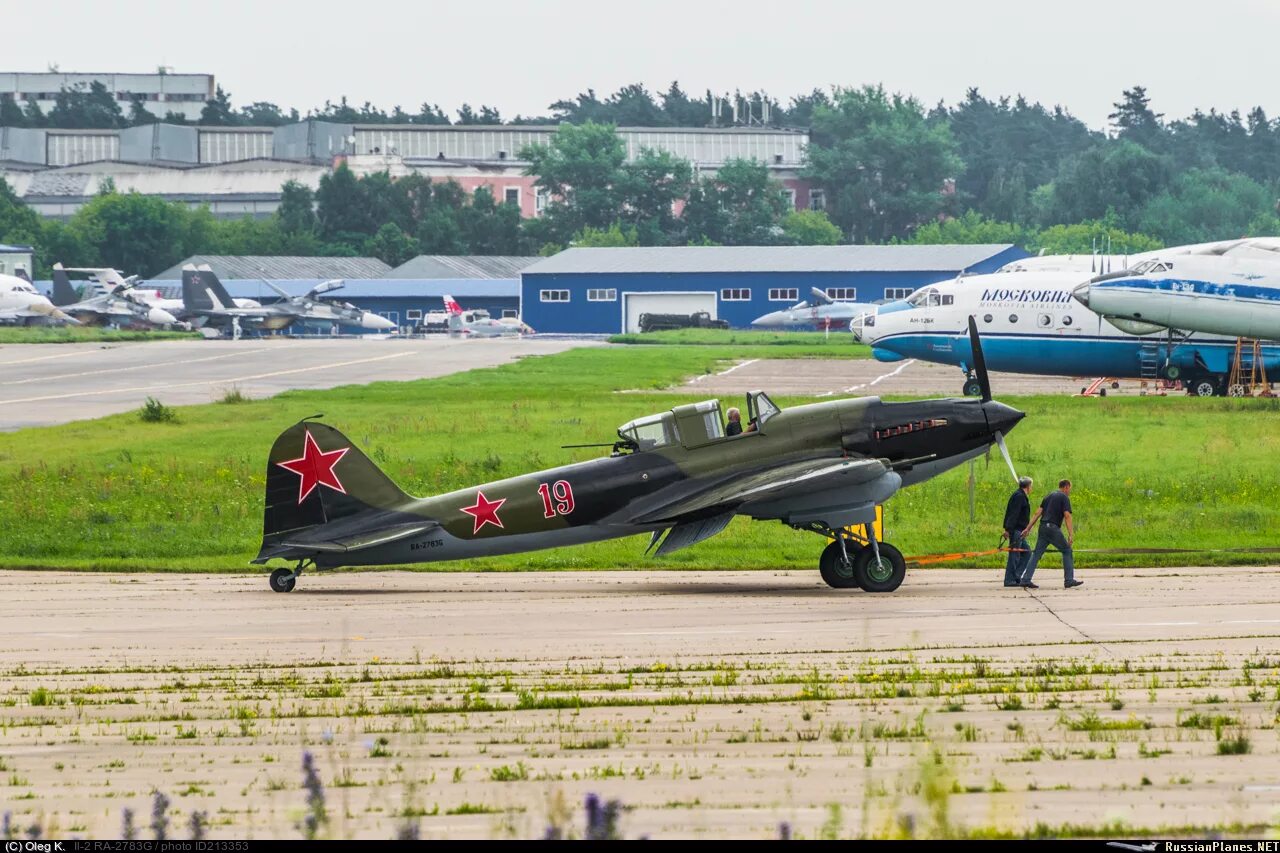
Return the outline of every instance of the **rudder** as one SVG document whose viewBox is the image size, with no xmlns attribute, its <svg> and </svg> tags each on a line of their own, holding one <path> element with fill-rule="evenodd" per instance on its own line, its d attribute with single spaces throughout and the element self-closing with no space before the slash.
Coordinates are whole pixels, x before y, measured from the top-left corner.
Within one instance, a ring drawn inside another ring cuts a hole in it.
<svg viewBox="0 0 1280 853">
<path fill-rule="evenodd" d="M 414 499 L 405 493 L 341 432 L 323 423 L 304 420 L 286 429 L 273 443 L 267 464 L 263 537 L 263 550 L 288 534 L 307 528 L 330 523 L 363 512 L 395 512 Z"/>
</svg>

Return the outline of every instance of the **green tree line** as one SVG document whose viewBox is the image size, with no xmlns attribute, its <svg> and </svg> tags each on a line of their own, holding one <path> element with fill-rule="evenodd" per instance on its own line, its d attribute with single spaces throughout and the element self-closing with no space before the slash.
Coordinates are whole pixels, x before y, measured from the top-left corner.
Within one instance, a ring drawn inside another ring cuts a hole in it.
<svg viewBox="0 0 1280 853">
<path fill-rule="evenodd" d="M 370 254 L 394 264 L 419 253 L 525 254 L 577 245 L 775 245 L 906 242 L 1012 242 L 1033 250 L 1085 252 L 1104 238 L 1116 251 L 1280 232 L 1280 128 L 1258 107 L 1243 118 L 1210 111 L 1172 122 L 1153 112 L 1144 88 L 1127 89 L 1111 114 L 1112 134 L 1094 132 L 1064 110 L 1007 98 L 991 101 L 972 89 L 961 104 L 926 109 L 918 100 L 873 86 L 815 91 L 770 116 L 803 116 L 811 131 L 801 175 L 824 194 L 825 211 L 794 211 L 782 187 L 760 161 L 729 160 L 712 175 L 667 152 L 644 150 L 630 162 L 614 124 L 692 124 L 697 104 L 674 85 L 657 100 L 635 85 L 602 100 L 591 92 L 551 105 L 558 130 L 547 144 L 529 146 L 519 153 L 549 201 L 542 216 L 522 221 L 514 206 L 498 203 L 486 189 L 467 194 L 459 185 L 412 176 L 394 181 L 385 173 L 357 177 L 343 165 L 323 177 L 317 191 L 287 184 L 279 213 L 265 220 L 217 221 L 207 212 L 106 191 L 65 223 L 38 221 L 6 190 L 0 200 L 0 239 L 37 244 L 42 260 L 108 264 L 132 271 L 154 272 L 191 253 Z M 222 91 L 205 109 L 240 122 Z M 448 122 L 437 107 L 425 105 L 412 121 Z M 467 121 L 500 122 L 495 109 L 467 110 Z M 353 110 L 344 102 L 324 107 L 331 118 Z M 375 120 L 367 103 L 351 120 Z M 92 110 L 107 112 L 109 99 L 97 98 Z"/>
</svg>

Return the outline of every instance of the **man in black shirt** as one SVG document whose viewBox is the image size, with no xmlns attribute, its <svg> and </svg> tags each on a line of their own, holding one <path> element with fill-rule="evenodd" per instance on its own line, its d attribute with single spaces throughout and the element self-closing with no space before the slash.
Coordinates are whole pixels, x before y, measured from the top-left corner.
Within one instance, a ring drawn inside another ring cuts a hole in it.
<svg viewBox="0 0 1280 853">
<path fill-rule="evenodd" d="M 1082 585 L 1083 581 L 1074 579 L 1074 570 L 1072 546 L 1074 538 L 1073 523 L 1069 496 L 1072 486 L 1070 480 L 1064 479 L 1059 482 L 1059 490 L 1051 493 L 1045 497 L 1035 515 L 1023 533 L 1029 532 L 1036 519 L 1040 520 L 1036 546 L 1029 562 L 1021 578 L 1021 585 L 1026 588 L 1039 588 L 1031 580 L 1039 561 L 1049 544 L 1053 544 L 1063 555 L 1064 575 L 1064 588 L 1073 588 Z M 1065 537 L 1062 531 L 1064 525 L 1067 531 Z"/>
<path fill-rule="evenodd" d="M 1018 487 L 1008 501 L 1002 526 L 1003 532 L 1002 537 L 1009 539 L 1009 550 L 1004 579 L 1004 587 L 1020 587 L 1022 573 L 1030 558 L 1029 547 L 1023 532 L 1030 524 L 1030 510 L 1029 493 L 1033 483 L 1030 477 L 1023 477 L 1018 479 Z"/>
</svg>

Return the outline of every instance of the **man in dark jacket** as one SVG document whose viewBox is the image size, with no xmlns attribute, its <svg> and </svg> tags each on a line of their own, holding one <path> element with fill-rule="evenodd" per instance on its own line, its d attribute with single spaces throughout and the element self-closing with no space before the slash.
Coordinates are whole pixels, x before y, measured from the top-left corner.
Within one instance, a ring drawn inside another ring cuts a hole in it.
<svg viewBox="0 0 1280 853">
<path fill-rule="evenodd" d="M 1040 520 L 1036 547 L 1021 577 L 1021 585 L 1025 588 L 1039 588 L 1031 581 L 1035 570 L 1048 545 L 1052 544 L 1062 553 L 1064 572 L 1064 586 L 1069 589 L 1082 585 L 1083 581 L 1074 578 L 1073 550 L 1074 532 L 1071 502 L 1069 496 L 1073 486 L 1070 480 L 1064 479 L 1059 482 L 1059 490 L 1051 493 L 1045 497 L 1030 523 Z M 1029 523 L 1023 536 L 1031 530 Z M 1066 532 L 1065 537 L 1062 530 L 1065 526 Z"/>
<path fill-rule="evenodd" d="M 1030 558 L 1029 546 L 1022 531 L 1030 524 L 1030 508 L 1029 495 L 1033 482 L 1030 477 L 1021 477 L 1018 481 L 1018 489 L 1009 497 L 1003 522 L 1003 537 L 1009 540 L 1009 549 L 1004 580 L 1004 587 L 1020 587 L 1022 573 Z"/>
</svg>

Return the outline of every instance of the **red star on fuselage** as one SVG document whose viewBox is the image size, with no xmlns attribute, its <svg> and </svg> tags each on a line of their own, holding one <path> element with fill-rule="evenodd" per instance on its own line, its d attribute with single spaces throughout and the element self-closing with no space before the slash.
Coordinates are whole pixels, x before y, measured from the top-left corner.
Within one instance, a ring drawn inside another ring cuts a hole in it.
<svg viewBox="0 0 1280 853">
<path fill-rule="evenodd" d="M 497 514 L 498 509 L 505 503 L 506 498 L 501 498 L 495 501 L 490 501 L 486 499 L 482 492 L 478 491 L 475 505 L 461 508 L 461 511 L 474 517 L 473 535 L 479 532 L 482 527 L 487 524 L 492 524 L 499 528 L 503 528 L 503 524 Z"/>
<path fill-rule="evenodd" d="M 349 451 L 350 447 L 325 452 L 321 451 L 308 429 L 305 433 L 304 450 L 302 457 L 292 460 L 276 463 L 281 467 L 300 475 L 298 504 L 301 504 L 318 485 L 323 485 L 345 494 L 346 490 L 333 470 L 338 461 Z"/>
</svg>

